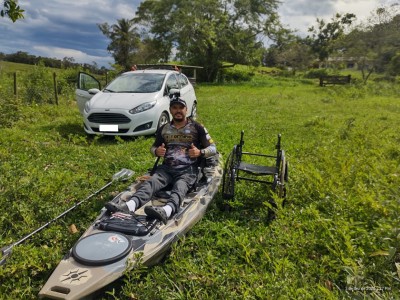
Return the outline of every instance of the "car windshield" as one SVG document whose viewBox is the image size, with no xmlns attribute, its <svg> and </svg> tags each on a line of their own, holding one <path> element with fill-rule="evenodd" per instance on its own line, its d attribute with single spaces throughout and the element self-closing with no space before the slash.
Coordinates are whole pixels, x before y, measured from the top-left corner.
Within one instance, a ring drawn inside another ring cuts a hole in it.
<svg viewBox="0 0 400 300">
<path fill-rule="evenodd" d="M 159 91 L 162 87 L 162 84 L 165 76 L 164 74 L 144 73 L 131 73 L 127 74 L 124 74 L 118 77 L 109 84 L 104 90 L 108 92 L 125 93 L 151 93 Z"/>
</svg>

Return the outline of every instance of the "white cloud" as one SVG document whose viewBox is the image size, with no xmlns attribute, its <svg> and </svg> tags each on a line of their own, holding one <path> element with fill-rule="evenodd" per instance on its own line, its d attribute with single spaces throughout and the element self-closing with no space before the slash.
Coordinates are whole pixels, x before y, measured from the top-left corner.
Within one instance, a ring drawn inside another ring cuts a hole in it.
<svg viewBox="0 0 400 300">
<path fill-rule="evenodd" d="M 100 65 L 109 66 L 109 63 L 113 63 L 113 59 L 111 57 L 95 56 L 89 55 L 82 51 L 74 49 L 70 49 L 54 47 L 49 47 L 37 45 L 38 46 L 33 46 L 33 50 L 38 53 L 42 53 L 42 56 L 52 58 L 56 58 L 61 60 L 66 57 L 70 57 L 74 58 L 75 62 L 80 63 L 92 63 L 93 61 Z"/>
</svg>

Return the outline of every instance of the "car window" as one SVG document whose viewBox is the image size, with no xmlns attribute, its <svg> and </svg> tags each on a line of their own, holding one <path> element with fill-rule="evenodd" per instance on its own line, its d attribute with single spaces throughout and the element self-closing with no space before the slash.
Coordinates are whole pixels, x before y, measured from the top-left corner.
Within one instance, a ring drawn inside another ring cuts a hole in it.
<svg viewBox="0 0 400 300">
<path fill-rule="evenodd" d="M 171 74 L 168 78 L 166 84 L 168 91 L 172 89 L 179 89 L 179 85 L 176 77 L 175 74 Z"/>
<path fill-rule="evenodd" d="M 93 88 L 97 88 L 100 89 L 100 85 L 99 81 L 90 75 L 85 73 L 80 72 L 79 75 L 79 77 L 78 88 L 86 91 Z"/>
<path fill-rule="evenodd" d="M 183 87 L 187 85 L 188 84 L 188 80 L 186 76 L 182 74 L 180 74 L 179 77 L 179 81 L 181 85 L 181 87 Z"/>
<path fill-rule="evenodd" d="M 160 90 L 165 76 L 164 74 L 144 73 L 131 73 L 127 74 L 124 74 L 118 77 L 114 80 L 107 86 L 105 90 L 110 92 L 127 93 L 151 93 L 156 92 Z"/>
</svg>

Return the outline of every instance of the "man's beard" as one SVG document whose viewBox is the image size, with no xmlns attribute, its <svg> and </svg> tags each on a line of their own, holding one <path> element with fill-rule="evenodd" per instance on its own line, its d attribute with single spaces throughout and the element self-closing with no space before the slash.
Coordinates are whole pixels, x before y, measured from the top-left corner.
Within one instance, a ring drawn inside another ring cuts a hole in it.
<svg viewBox="0 0 400 300">
<path fill-rule="evenodd" d="M 184 121 L 185 117 L 183 114 L 177 114 L 173 115 L 173 120 L 177 122 L 179 122 Z"/>
</svg>

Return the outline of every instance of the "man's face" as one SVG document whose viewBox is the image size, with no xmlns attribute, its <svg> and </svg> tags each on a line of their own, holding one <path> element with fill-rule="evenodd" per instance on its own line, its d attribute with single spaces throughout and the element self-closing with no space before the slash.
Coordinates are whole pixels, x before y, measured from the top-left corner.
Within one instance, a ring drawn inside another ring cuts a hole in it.
<svg viewBox="0 0 400 300">
<path fill-rule="evenodd" d="M 180 122 L 186 119 L 187 107 L 183 105 L 179 104 L 172 104 L 174 105 L 170 106 L 170 111 L 172 115 L 174 121 Z"/>
</svg>

